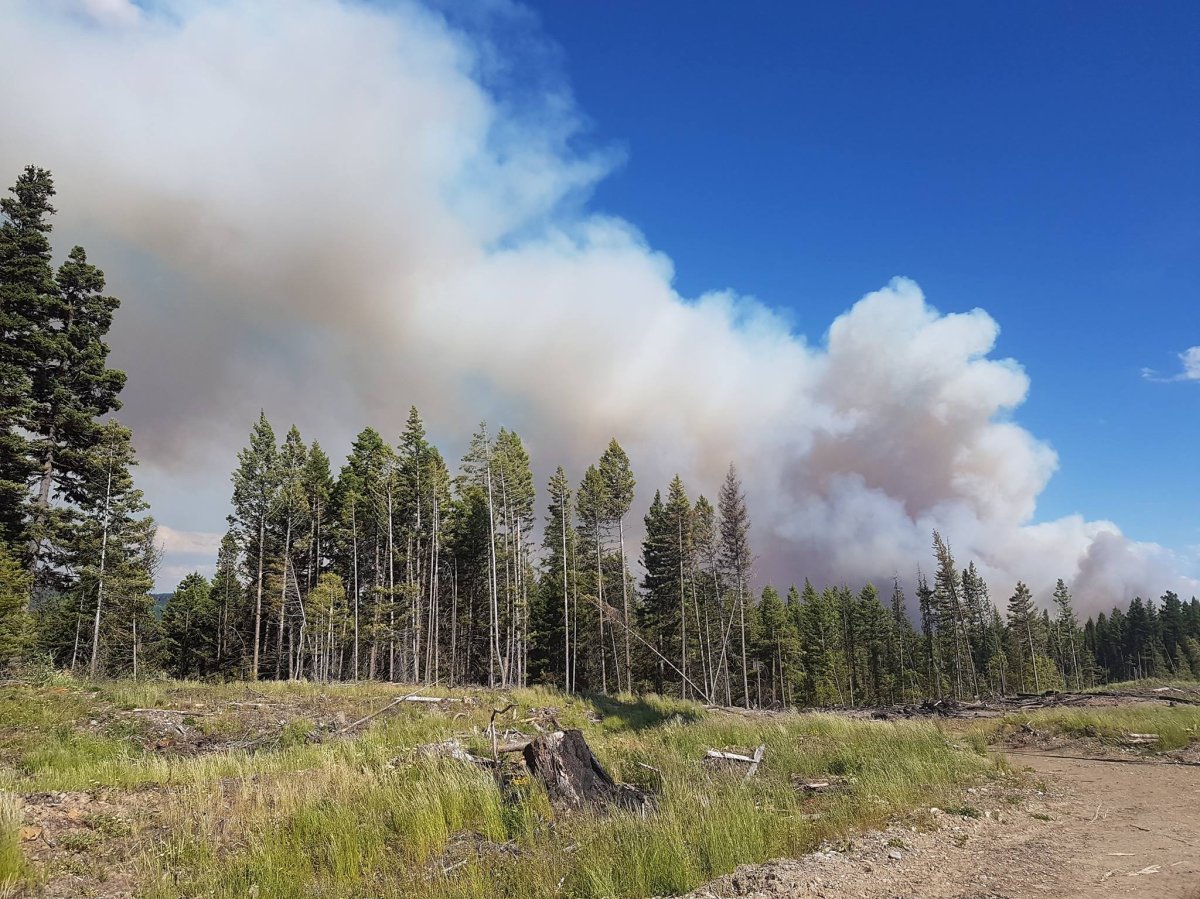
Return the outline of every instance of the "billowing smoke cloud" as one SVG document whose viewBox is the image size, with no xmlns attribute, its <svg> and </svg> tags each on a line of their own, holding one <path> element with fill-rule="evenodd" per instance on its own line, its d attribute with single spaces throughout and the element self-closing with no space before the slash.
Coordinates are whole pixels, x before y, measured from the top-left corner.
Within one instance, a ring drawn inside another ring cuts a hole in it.
<svg viewBox="0 0 1200 899">
<path fill-rule="evenodd" d="M 518 101 L 497 87 L 508 70 L 482 25 L 467 32 L 419 5 L 379 7 L 325 0 L 133 4 L 123 0 L 28 1 L 0 12 L 8 71 L 37 74 L 0 82 L 5 131 L 0 166 L 12 175 L 28 160 L 53 169 L 60 189 L 59 239 L 85 243 L 125 303 L 114 338 L 116 361 L 131 372 L 123 417 L 134 428 L 144 463 L 141 480 L 175 544 L 172 577 L 197 546 L 210 547 L 227 510 L 228 470 L 260 405 L 277 424 L 295 423 L 339 454 L 365 422 L 397 434 L 410 403 L 421 408 L 436 439 L 452 454 L 480 418 L 506 423 L 523 434 L 543 476 L 561 461 L 576 478 L 614 434 L 629 450 L 645 496 L 678 470 L 693 489 L 713 493 L 730 459 L 738 461 L 749 494 L 762 579 L 826 581 L 909 578 L 939 527 L 962 560 L 976 559 L 1002 599 L 1020 576 L 1044 593 L 1060 575 L 1071 581 L 1088 609 L 1168 588 L 1195 591 L 1167 549 L 1127 541 L 1114 524 L 1071 518 L 1035 524 L 1035 501 L 1057 465 L 1054 451 L 1009 419 L 1027 393 L 1028 380 L 1017 362 L 990 358 L 999 327 L 984 311 L 939 315 L 912 281 L 898 278 L 840 315 L 820 345 L 810 345 L 771 309 L 730 292 L 685 299 L 672 289 L 672 265 L 627 222 L 587 212 L 586 194 L 613 164 L 613 154 L 576 151 L 581 121 L 565 86 L 548 76 Z M 496 3 L 489 15 L 534 28 L 521 10 Z"/>
</svg>

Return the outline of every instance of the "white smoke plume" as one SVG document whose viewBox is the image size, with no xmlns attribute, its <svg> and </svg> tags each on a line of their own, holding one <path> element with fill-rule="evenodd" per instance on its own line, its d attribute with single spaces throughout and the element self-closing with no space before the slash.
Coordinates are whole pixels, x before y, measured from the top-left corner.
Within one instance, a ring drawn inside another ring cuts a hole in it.
<svg viewBox="0 0 1200 899">
<path fill-rule="evenodd" d="M 540 41 L 527 12 L 497 1 L 470 30 L 418 5 L 379 6 L 332 0 L 169 1 L 134 4 L 125 0 L 17 0 L 0 10 L 7 69 L 28 77 L 0 79 L 0 168 L 11 179 L 27 161 L 52 169 L 60 190 L 56 243 L 83 242 L 125 304 L 114 333 L 114 361 L 131 373 L 123 419 L 133 427 L 144 464 L 140 479 L 174 543 L 210 547 L 228 509 L 228 471 L 261 405 L 279 428 L 294 422 L 338 456 L 364 423 L 395 437 L 411 403 L 423 410 L 432 435 L 452 457 L 480 418 L 514 427 L 528 443 L 541 478 L 561 462 L 576 480 L 614 434 L 630 453 L 645 501 L 678 470 L 693 491 L 713 495 L 730 459 L 737 460 L 751 503 L 760 579 L 834 581 L 909 579 L 939 527 L 961 560 L 980 563 L 1001 601 L 1021 577 L 1044 597 L 1057 576 L 1072 582 L 1086 611 L 1171 588 L 1189 595 L 1198 588 L 1167 549 L 1128 541 L 1111 521 L 1036 521 L 1036 500 L 1057 465 L 1054 451 L 1010 419 L 1029 387 L 1017 362 L 990 358 L 999 327 L 983 310 L 940 315 L 911 280 L 900 278 L 854 304 L 812 345 L 768 307 L 730 292 L 683 298 L 672 288 L 673 266 L 625 221 L 588 212 L 587 193 L 614 163 L 614 154 L 576 151 L 582 119 L 562 81 L 550 75 L 520 98 L 505 92 L 511 62 L 488 37 L 489 22 L 526 30 L 527 43 Z"/>
</svg>

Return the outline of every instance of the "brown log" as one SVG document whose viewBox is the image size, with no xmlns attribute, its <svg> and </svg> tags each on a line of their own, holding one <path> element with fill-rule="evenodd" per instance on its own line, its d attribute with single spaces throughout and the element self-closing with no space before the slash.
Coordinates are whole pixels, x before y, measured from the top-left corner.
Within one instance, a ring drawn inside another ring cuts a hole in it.
<svg viewBox="0 0 1200 899">
<path fill-rule="evenodd" d="M 653 808 L 653 800 L 649 795 L 629 784 L 617 784 L 595 757 L 578 728 L 537 736 L 524 750 L 524 758 L 531 773 L 544 785 L 551 800 L 556 806 L 574 809 L 590 806 L 601 808 L 618 808 L 644 815 Z"/>
</svg>

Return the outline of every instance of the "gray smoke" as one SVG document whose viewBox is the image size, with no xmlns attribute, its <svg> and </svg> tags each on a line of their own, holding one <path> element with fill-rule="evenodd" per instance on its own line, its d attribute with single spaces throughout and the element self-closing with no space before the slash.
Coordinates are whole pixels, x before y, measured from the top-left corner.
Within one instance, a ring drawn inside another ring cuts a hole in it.
<svg viewBox="0 0 1200 899">
<path fill-rule="evenodd" d="M 28 160 L 53 169 L 61 193 L 57 243 L 84 242 L 125 302 L 114 337 L 115 361 L 131 373 L 123 417 L 135 430 L 146 486 L 172 554 L 164 585 L 214 547 L 227 510 L 229 469 L 260 406 L 280 426 L 294 422 L 338 456 L 365 422 L 394 437 L 411 403 L 422 409 L 432 434 L 452 456 L 482 417 L 515 428 L 526 440 L 543 478 L 560 461 L 576 479 L 614 434 L 629 451 L 645 498 L 678 470 L 692 489 L 713 495 L 731 458 L 745 476 L 762 579 L 859 582 L 911 576 L 936 527 L 948 536 L 960 561 L 977 560 L 1002 600 L 1020 576 L 1044 596 L 1058 576 L 1071 581 L 1088 611 L 1172 587 L 1189 595 L 1197 589 L 1169 550 L 1125 539 L 1115 524 L 1072 517 L 1037 523 L 1035 501 L 1057 466 L 1055 452 L 1010 419 L 1029 387 L 1017 362 L 990 358 L 999 327 L 983 310 L 939 314 L 911 280 L 900 278 L 858 301 L 812 346 L 767 306 L 729 292 L 681 298 L 672 287 L 672 264 L 625 221 L 587 212 L 585 198 L 616 157 L 572 151 L 580 120 L 566 87 L 548 78 L 535 105 L 510 103 L 486 86 L 503 66 L 494 46 L 417 4 L 388 9 L 331 0 L 153 3 L 151 12 L 126 0 L 19 1 L 0 10 L 8 71 L 37 72 L 37 78 L 0 80 L 7 139 L 0 148 L 0 169 L 14 175 Z"/>
</svg>

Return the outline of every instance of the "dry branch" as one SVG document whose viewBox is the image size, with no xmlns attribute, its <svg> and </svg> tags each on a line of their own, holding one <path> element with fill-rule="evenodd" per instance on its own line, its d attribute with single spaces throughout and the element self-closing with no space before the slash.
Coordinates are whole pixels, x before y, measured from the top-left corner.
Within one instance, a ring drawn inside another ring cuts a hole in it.
<svg viewBox="0 0 1200 899">
<path fill-rule="evenodd" d="M 766 746 L 763 744 L 756 748 L 751 765 L 743 779 L 743 783 L 747 783 L 757 771 L 765 753 Z"/>
<path fill-rule="evenodd" d="M 752 764 L 756 761 L 753 757 L 742 754 L 709 749 L 706 753 L 706 758 L 731 761 L 736 761 Z"/>
<path fill-rule="evenodd" d="M 417 698 L 421 691 L 419 690 L 404 696 L 398 697 L 392 700 L 379 709 L 340 729 L 337 734 L 342 735 L 373 719 L 384 712 L 403 702 L 411 701 Z M 436 685 L 436 681 L 430 686 Z"/>
</svg>

